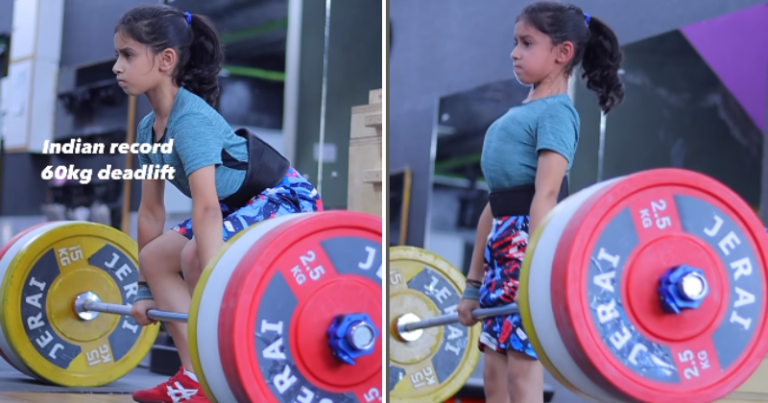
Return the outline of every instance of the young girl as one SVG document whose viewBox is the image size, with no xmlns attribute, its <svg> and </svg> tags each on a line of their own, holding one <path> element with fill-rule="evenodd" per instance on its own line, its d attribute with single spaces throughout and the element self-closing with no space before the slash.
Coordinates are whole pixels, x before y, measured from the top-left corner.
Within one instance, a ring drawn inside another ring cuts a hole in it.
<svg viewBox="0 0 768 403">
<path fill-rule="evenodd" d="M 618 76 L 622 56 L 617 38 L 610 28 L 601 21 L 584 13 L 577 6 L 547 1 L 529 4 L 517 19 L 515 27 L 515 47 L 511 55 L 517 80 L 533 87 L 523 105 L 512 108 L 489 127 L 485 139 L 481 161 L 483 172 L 491 191 L 489 201 L 479 220 L 475 247 L 464 295 L 458 309 L 461 324 L 469 327 L 477 322 L 470 314 L 474 309 L 512 303 L 516 298 L 519 272 L 529 238 L 544 217 L 568 193 L 564 177 L 572 165 L 579 138 L 579 117 L 567 94 L 568 79 L 574 67 L 581 64 L 589 88 L 598 94 L 600 108 L 606 113 L 623 101 L 624 90 Z M 483 319 L 479 349 L 485 354 L 484 385 L 487 402 L 535 403 L 543 401 L 543 368 L 522 327 L 519 314 Z"/>
<path fill-rule="evenodd" d="M 240 130 L 236 133 L 212 106 L 219 94 L 217 77 L 224 59 L 216 31 L 210 21 L 203 16 L 186 13 L 165 5 L 146 5 L 132 9 L 122 16 L 115 29 L 114 42 L 118 57 L 113 69 L 120 86 L 130 95 L 146 94 L 153 110 L 138 124 L 137 143 L 165 143 L 173 141 L 172 153 L 140 155 L 141 164 L 169 164 L 175 168 L 175 177 L 169 181 L 192 200 L 192 216 L 165 233 L 164 182 L 160 180 L 142 181 L 142 196 L 138 214 L 138 236 L 140 275 L 140 288 L 132 309 L 132 315 L 141 326 L 153 323 L 146 315 L 147 310 L 155 308 L 169 311 L 188 312 L 192 293 L 202 270 L 228 239 L 256 222 L 286 214 L 322 210 L 321 202 L 316 189 L 295 170 L 282 156 L 249 132 Z M 170 380 L 150 389 L 134 392 L 133 400 L 144 403 L 177 402 L 208 402 L 192 370 L 188 346 L 186 323 L 167 323 L 183 367 Z"/>
</svg>

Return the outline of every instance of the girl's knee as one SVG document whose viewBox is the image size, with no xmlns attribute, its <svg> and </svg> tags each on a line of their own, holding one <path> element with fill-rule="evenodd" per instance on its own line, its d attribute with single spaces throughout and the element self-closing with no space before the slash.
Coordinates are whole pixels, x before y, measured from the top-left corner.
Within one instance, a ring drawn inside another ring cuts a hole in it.
<svg viewBox="0 0 768 403">
<path fill-rule="evenodd" d="M 139 251 L 139 269 L 148 281 L 157 276 L 177 275 L 180 268 L 179 252 L 183 250 L 183 248 L 187 242 L 186 238 L 174 233 L 166 233 L 151 241 Z"/>
<path fill-rule="evenodd" d="M 151 243 L 142 248 L 139 254 L 139 267 L 145 278 L 151 278 L 163 272 L 163 261 L 166 256 L 158 246 Z"/>
<path fill-rule="evenodd" d="M 530 376 L 518 376 L 519 374 L 514 375 L 508 374 L 507 380 L 507 384 L 511 397 L 525 395 L 528 390 L 532 388 L 537 386 L 537 383 L 532 381 Z"/>
<path fill-rule="evenodd" d="M 200 271 L 198 253 L 195 241 L 191 241 L 183 248 L 181 255 L 181 269 L 184 274 L 185 278 L 189 278 L 188 273 L 194 273 Z"/>
</svg>

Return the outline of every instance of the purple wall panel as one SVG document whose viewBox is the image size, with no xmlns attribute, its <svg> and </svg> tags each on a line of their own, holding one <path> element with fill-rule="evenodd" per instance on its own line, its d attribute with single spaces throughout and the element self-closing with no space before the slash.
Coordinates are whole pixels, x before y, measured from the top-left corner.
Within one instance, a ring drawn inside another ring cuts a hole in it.
<svg viewBox="0 0 768 403">
<path fill-rule="evenodd" d="M 768 3 L 684 27 L 680 30 L 739 102 L 761 131 L 765 129 L 766 111 L 766 102 L 768 91 Z"/>
</svg>

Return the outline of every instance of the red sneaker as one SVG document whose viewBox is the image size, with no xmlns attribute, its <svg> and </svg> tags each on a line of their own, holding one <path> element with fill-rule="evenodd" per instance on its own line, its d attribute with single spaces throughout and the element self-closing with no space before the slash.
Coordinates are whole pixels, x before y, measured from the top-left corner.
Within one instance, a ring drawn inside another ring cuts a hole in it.
<svg viewBox="0 0 768 403">
<path fill-rule="evenodd" d="M 132 396 L 135 401 L 141 403 L 211 403 L 206 397 L 198 382 L 185 375 L 183 367 L 176 374 L 167 381 L 158 385 L 153 388 L 136 391 Z"/>
<path fill-rule="evenodd" d="M 211 403 L 211 401 L 205 396 L 203 391 L 200 391 L 200 392 L 191 398 L 188 403 Z"/>
</svg>

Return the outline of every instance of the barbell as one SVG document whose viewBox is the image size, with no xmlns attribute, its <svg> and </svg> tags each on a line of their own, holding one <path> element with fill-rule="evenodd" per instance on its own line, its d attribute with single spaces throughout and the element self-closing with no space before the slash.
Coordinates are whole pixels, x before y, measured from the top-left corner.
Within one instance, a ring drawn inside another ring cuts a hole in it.
<svg viewBox="0 0 768 403">
<path fill-rule="evenodd" d="M 768 281 L 768 244 L 764 225 L 747 203 L 725 185 L 705 175 L 682 169 L 653 169 L 597 183 L 564 199 L 545 217 L 530 238 L 520 271 L 517 303 L 472 311 L 475 318 L 519 312 L 528 338 L 544 366 L 562 384 L 579 395 L 599 402 L 711 402 L 729 395 L 754 373 L 768 352 L 766 302 Z M 389 391 L 392 402 L 442 402 L 454 395 L 468 380 L 479 360 L 480 325 L 465 327 L 458 323 L 457 307 L 466 282 L 462 273 L 441 257 L 416 247 L 390 247 L 389 294 Z"/>
<path fill-rule="evenodd" d="M 207 397 L 213 402 L 294 401 L 332 402 L 341 401 L 371 402 L 381 400 L 382 308 L 382 222 L 379 217 L 351 211 L 331 211 L 278 216 L 243 230 L 225 244 L 202 273 L 193 294 L 189 314 L 153 309 L 147 312 L 151 320 L 187 322 L 193 368 Z M 130 315 L 131 303 L 138 290 L 138 248 L 133 238 L 111 227 L 89 222 L 61 221 L 43 223 L 20 232 L 0 252 L 0 353 L 17 370 L 43 382 L 72 387 L 104 386 L 131 372 L 148 353 L 159 331 L 158 324 L 140 327 Z"/>
</svg>

